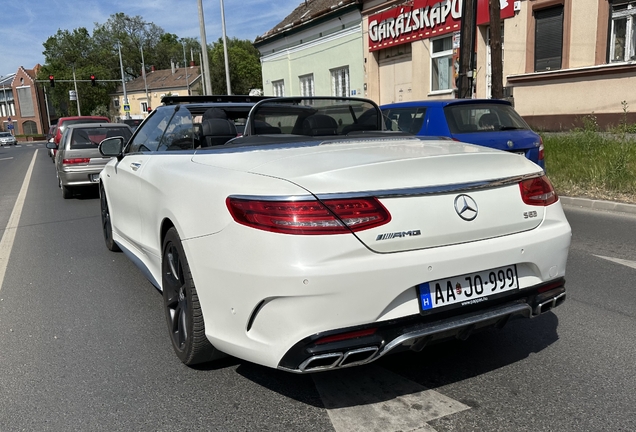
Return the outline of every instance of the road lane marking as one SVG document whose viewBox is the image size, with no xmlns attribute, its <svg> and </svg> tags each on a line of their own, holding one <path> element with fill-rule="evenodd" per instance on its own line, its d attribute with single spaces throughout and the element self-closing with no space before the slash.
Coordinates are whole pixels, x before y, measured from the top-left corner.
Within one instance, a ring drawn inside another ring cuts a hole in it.
<svg viewBox="0 0 636 432">
<path fill-rule="evenodd" d="M 404 431 L 435 432 L 435 429 L 427 423 L 432 420 L 469 409 L 470 407 L 437 392 L 426 388 L 415 382 L 375 365 L 369 365 L 311 375 L 336 432 L 391 432 Z"/>
<path fill-rule="evenodd" d="M 14 158 L 12 157 L 9 157 L 5 158 L 0 158 L 0 160 L 9 160 Z"/>
<path fill-rule="evenodd" d="M 28 189 L 34 166 L 38 150 L 36 149 L 33 155 L 32 160 L 27 171 L 21 188 L 15 203 L 8 222 L 1 239 L 0 240 L 0 288 L 1 290 L 5 274 L 15 237 Z"/>
<path fill-rule="evenodd" d="M 636 261 L 633 261 L 616 258 L 609 257 L 598 255 L 593 255 L 599 258 L 603 259 L 623 265 L 632 268 L 636 269 Z"/>
</svg>

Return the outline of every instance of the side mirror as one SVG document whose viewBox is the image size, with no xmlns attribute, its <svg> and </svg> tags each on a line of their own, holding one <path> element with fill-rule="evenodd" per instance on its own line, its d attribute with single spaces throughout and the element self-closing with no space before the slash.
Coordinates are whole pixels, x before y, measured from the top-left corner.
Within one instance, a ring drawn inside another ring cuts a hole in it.
<svg viewBox="0 0 636 432">
<path fill-rule="evenodd" d="M 55 143 L 53 139 L 50 139 L 46 144 L 46 148 L 49 149 L 57 149 L 58 147 Z"/>
<path fill-rule="evenodd" d="M 124 141 L 124 137 L 113 137 L 111 138 L 107 138 L 100 142 L 98 149 L 101 154 L 106 157 L 116 157 L 121 160 L 123 149 Z"/>
</svg>

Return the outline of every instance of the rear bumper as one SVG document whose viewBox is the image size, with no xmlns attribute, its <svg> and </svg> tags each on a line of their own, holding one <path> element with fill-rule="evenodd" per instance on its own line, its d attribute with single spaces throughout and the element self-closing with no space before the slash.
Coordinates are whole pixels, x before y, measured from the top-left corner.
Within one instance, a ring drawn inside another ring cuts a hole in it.
<svg viewBox="0 0 636 432">
<path fill-rule="evenodd" d="M 85 186 L 98 185 L 99 181 L 95 182 L 91 181 L 91 175 L 99 175 L 103 168 L 103 165 L 91 167 L 79 168 L 71 170 L 66 169 L 62 171 L 58 172 L 58 174 L 63 186 L 70 186 L 74 187 L 79 186 Z"/>
<path fill-rule="evenodd" d="M 454 316 L 440 317 L 436 315 L 424 317 L 412 316 L 384 323 L 347 328 L 310 336 L 293 346 L 280 361 L 278 368 L 289 372 L 300 373 L 315 372 L 370 363 L 389 353 L 407 350 L 420 351 L 429 344 L 453 338 L 464 340 L 475 332 L 491 328 L 501 328 L 512 318 L 532 318 L 549 311 L 563 303 L 566 297 L 565 280 L 561 278 L 529 289 L 513 299 L 506 298 L 505 302 L 499 302 L 485 309 L 480 309 Z M 371 335 L 324 343 L 319 342 L 327 338 L 338 339 L 338 335 L 359 333 L 377 328 Z"/>
</svg>

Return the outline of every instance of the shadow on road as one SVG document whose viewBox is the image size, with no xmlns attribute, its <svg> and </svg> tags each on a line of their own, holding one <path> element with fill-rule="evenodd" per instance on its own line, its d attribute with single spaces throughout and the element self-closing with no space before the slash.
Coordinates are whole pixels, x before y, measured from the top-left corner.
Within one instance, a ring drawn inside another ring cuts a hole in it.
<svg viewBox="0 0 636 432">
<path fill-rule="evenodd" d="M 321 372 L 317 374 L 322 385 L 342 386 L 343 382 L 349 387 L 368 387 L 369 376 L 377 375 L 378 368 L 390 371 L 397 375 L 394 386 L 383 382 L 374 393 L 372 389 L 358 392 L 359 397 L 349 397 L 341 399 L 341 405 L 329 408 L 342 408 L 388 401 L 397 397 L 404 396 L 428 389 L 433 389 L 481 375 L 518 362 L 545 349 L 558 340 L 558 317 L 551 312 L 530 320 L 512 320 L 503 330 L 490 330 L 473 335 L 466 341 L 454 340 L 428 346 L 421 353 L 405 352 L 389 355 L 369 365 L 334 371 Z M 298 401 L 322 408 L 324 405 L 313 384 L 314 378 L 310 375 L 298 375 L 272 369 L 236 360 L 236 362 L 229 361 L 226 366 L 237 364 L 236 372 L 246 378 L 268 389 Z M 387 374 L 383 372 L 381 380 L 387 380 Z M 405 384 L 402 378 L 406 378 L 413 383 Z"/>
</svg>

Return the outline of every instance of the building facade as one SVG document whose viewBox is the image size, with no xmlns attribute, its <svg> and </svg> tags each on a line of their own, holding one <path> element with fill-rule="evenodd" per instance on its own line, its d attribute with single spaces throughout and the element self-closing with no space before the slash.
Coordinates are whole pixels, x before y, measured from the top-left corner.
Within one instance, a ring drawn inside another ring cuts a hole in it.
<svg viewBox="0 0 636 432">
<path fill-rule="evenodd" d="M 36 65 L 33 69 L 25 69 L 21 66 L 16 73 L 0 79 L 0 112 L 2 120 L 1 125 L 3 131 L 11 131 L 14 135 L 23 136 L 43 135 L 47 133 L 49 124 L 44 86 L 37 85 L 36 78 L 40 65 Z"/>
<path fill-rule="evenodd" d="M 309 0 L 302 3 L 278 25 L 255 40 L 254 44 L 261 53 L 261 58 L 264 94 L 271 96 L 361 96 L 364 91 L 364 63 L 362 41 L 362 19 L 360 11 L 361 5 L 357 0 Z"/>
<path fill-rule="evenodd" d="M 154 107 L 161 105 L 161 100 L 165 95 L 182 96 L 202 94 L 201 89 L 201 75 L 197 66 L 191 66 L 186 68 L 177 66 L 163 70 L 156 70 L 153 66 L 150 72 L 146 73 L 146 77 L 140 77 L 125 84 L 126 94 L 129 104 L 125 105 L 123 85 L 118 86 L 115 93 L 111 94 L 111 114 L 117 119 L 129 117 L 135 119 L 144 119 Z"/>
</svg>

